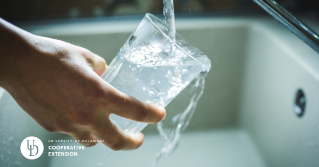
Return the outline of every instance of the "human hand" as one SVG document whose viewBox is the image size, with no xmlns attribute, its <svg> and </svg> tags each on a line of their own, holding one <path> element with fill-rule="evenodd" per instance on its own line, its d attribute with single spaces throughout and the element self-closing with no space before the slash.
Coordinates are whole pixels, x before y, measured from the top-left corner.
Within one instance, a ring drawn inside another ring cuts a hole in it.
<svg viewBox="0 0 319 167">
<path fill-rule="evenodd" d="M 0 48 L 0 52 L 4 54 L 0 58 L 3 63 L 0 63 L 0 86 L 6 89 L 23 109 L 44 128 L 51 132 L 58 132 L 68 134 L 77 140 L 104 140 L 104 144 L 114 150 L 128 150 L 138 148 L 142 143 L 144 138 L 144 134 L 127 134 L 112 124 L 109 118 L 111 113 L 140 122 L 151 123 L 157 123 L 165 117 L 165 110 L 150 104 L 144 103 L 117 90 L 106 82 L 100 77 L 107 67 L 105 61 L 100 57 L 83 48 L 75 46 L 65 42 L 48 38 L 33 35 L 6 23 L 0 19 L 0 35 L 2 35 L 2 39 L 0 39 L 0 45 L 5 47 Z M 86 146 L 92 146 L 96 144 L 91 142 L 85 143 L 79 143 Z"/>
</svg>

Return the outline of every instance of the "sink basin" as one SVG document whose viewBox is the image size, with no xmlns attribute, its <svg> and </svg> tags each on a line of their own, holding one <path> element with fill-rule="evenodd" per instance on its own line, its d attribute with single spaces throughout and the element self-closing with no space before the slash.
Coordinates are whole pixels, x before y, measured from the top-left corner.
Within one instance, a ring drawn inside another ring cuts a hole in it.
<svg viewBox="0 0 319 167">
<path fill-rule="evenodd" d="M 162 158 L 157 166 L 191 167 L 198 166 L 245 167 L 288 166 L 292 167 L 296 166 L 311 167 L 319 165 L 319 55 L 272 18 L 256 17 L 247 18 L 241 17 L 219 17 L 215 18 L 199 18 L 177 19 L 177 31 L 185 37 L 188 41 L 208 55 L 212 62 L 212 68 L 206 80 L 205 92 L 199 102 L 198 107 L 188 128 L 183 134 L 178 148 L 171 156 Z M 66 166 L 110 166 L 114 167 L 131 166 L 147 167 L 151 165 L 163 144 L 157 133 L 155 125 L 150 125 L 143 131 L 146 136 L 144 144 L 138 150 L 126 152 L 114 152 L 105 158 L 110 150 L 101 144 L 78 152 L 78 157 L 68 157 L 48 156 L 48 146 L 53 145 L 64 146 L 79 145 L 67 135 L 47 132 L 20 108 L 8 93 L 0 89 L 0 166 L 47 166 L 51 167 Z M 20 26 L 33 33 L 63 40 L 84 47 L 101 56 L 109 63 L 117 53 L 130 34 L 137 26 L 139 19 L 129 21 L 99 20 L 94 21 L 51 23 L 24 24 Z M 20 152 L 20 145 L 23 139 L 29 136 L 35 136 L 41 139 L 45 148 L 42 156 L 35 160 L 25 159 Z M 303 91 L 306 101 L 305 111 L 301 117 L 295 113 L 295 102 L 298 89 Z M 167 112 L 179 110 L 181 105 L 186 103 L 180 94 L 167 108 Z M 310 21 L 311 27 L 319 31 L 318 25 Z M 65 140 L 74 142 L 49 142 L 49 140 Z"/>
</svg>

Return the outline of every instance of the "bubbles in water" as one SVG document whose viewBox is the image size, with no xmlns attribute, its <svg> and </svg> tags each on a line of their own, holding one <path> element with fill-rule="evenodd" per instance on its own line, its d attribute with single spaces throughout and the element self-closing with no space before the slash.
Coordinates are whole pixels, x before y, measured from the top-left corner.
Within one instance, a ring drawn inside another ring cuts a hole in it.
<svg viewBox="0 0 319 167">
<path fill-rule="evenodd" d="M 178 65 L 193 61 L 193 59 L 186 54 L 178 50 L 176 50 L 175 45 L 172 48 L 174 52 L 170 50 L 163 50 L 159 48 L 163 46 L 159 46 L 150 45 L 146 46 L 140 47 L 135 48 L 135 50 L 131 49 L 130 51 L 125 51 L 124 49 L 121 57 L 125 56 L 124 57 L 132 63 L 143 66 L 153 66 L 155 70 L 159 68 L 155 66 L 168 65 Z M 174 55 L 175 56 L 170 56 L 170 55 Z M 201 55 L 200 53 L 197 55 Z"/>
<path fill-rule="evenodd" d="M 158 106 L 163 107 L 165 106 L 165 103 L 162 101 L 160 101 L 158 105 L 157 103 Z"/>
<path fill-rule="evenodd" d="M 176 74 L 180 73 L 180 69 L 177 67 L 175 67 L 174 71 Z"/>
<path fill-rule="evenodd" d="M 6 143 L 4 139 L 3 142 L 4 146 Z"/>
<path fill-rule="evenodd" d="M 102 166 L 102 163 L 100 163 L 99 162 L 98 167 Z"/>
<path fill-rule="evenodd" d="M 183 69 L 182 72 L 182 74 L 185 74 L 189 71 L 187 69 Z"/>
<path fill-rule="evenodd" d="M 136 36 L 132 35 L 129 40 L 130 43 L 134 42 L 136 38 Z"/>
<path fill-rule="evenodd" d="M 154 80 L 151 80 L 150 85 L 154 85 L 155 81 L 154 83 Z"/>
<path fill-rule="evenodd" d="M 8 149 L 8 154 L 11 155 L 11 151 L 9 150 Z"/>
</svg>

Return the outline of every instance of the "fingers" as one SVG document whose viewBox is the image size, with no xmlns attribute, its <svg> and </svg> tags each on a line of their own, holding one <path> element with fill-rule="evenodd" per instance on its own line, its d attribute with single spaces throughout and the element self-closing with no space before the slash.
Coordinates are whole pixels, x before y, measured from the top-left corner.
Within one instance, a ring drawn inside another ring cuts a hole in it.
<svg viewBox="0 0 319 167">
<path fill-rule="evenodd" d="M 103 144 L 105 144 L 105 145 L 113 150 L 129 150 L 136 149 L 142 145 L 144 139 L 144 135 L 142 133 L 136 134 L 130 134 L 124 133 L 121 129 L 117 128 L 114 124 L 113 125 L 107 116 L 103 116 L 98 118 L 97 117 L 95 124 L 92 128 L 92 131 L 96 137 L 100 139 L 100 140 L 104 140 Z"/>
<path fill-rule="evenodd" d="M 101 57 L 93 53 L 86 49 L 82 48 L 80 48 L 80 54 L 86 61 L 89 65 L 91 68 L 92 66 L 93 71 L 100 76 L 103 74 L 107 67 L 105 60 Z"/>
<path fill-rule="evenodd" d="M 117 90 L 112 90 L 115 92 L 107 105 L 108 110 L 117 115 L 133 120 L 140 122 L 149 123 L 157 123 L 162 120 L 163 120 L 166 114 L 166 110 L 162 108 L 157 107 L 157 106 L 142 102 L 133 97 L 123 93 Z"/>
<path fill-rule="evenodd" d="M 94 72 L 98 74 L 100 76 L 102 75 L 107 68 L 107 66 L 105 60 L 101 57 L 97 55 L 94 54 L 93 59 L 94 59 L 93 64 L 93 68 Z"/>
<path fill-rule="evenodd" d="M 90 132 L 88 131 L 78 131 L 80 132 L 76 132 L 69 135 L 74 138 L 74 139 L 78 141 L 78 143 L 84 146 L 89 147 L 96 145 L 97 143 L 98 138 Z M 95 140 L 97 142 L 92 142 Z"/>
</svg>

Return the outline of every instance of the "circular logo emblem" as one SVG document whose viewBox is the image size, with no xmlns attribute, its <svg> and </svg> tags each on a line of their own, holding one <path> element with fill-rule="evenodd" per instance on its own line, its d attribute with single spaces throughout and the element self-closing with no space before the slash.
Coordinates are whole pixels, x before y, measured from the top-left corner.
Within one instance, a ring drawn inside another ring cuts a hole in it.
<svg viewBox="0 0 319 167">
<path fill-rule="evenodd" d="M 42 141 L 39 138 L 31 136 L 26 138 L 21 142 L 20 149 L 23 156 L 28 159 L 33 160 L 38 158 L 42 155 L 44 148 Z"/>
</svg>

